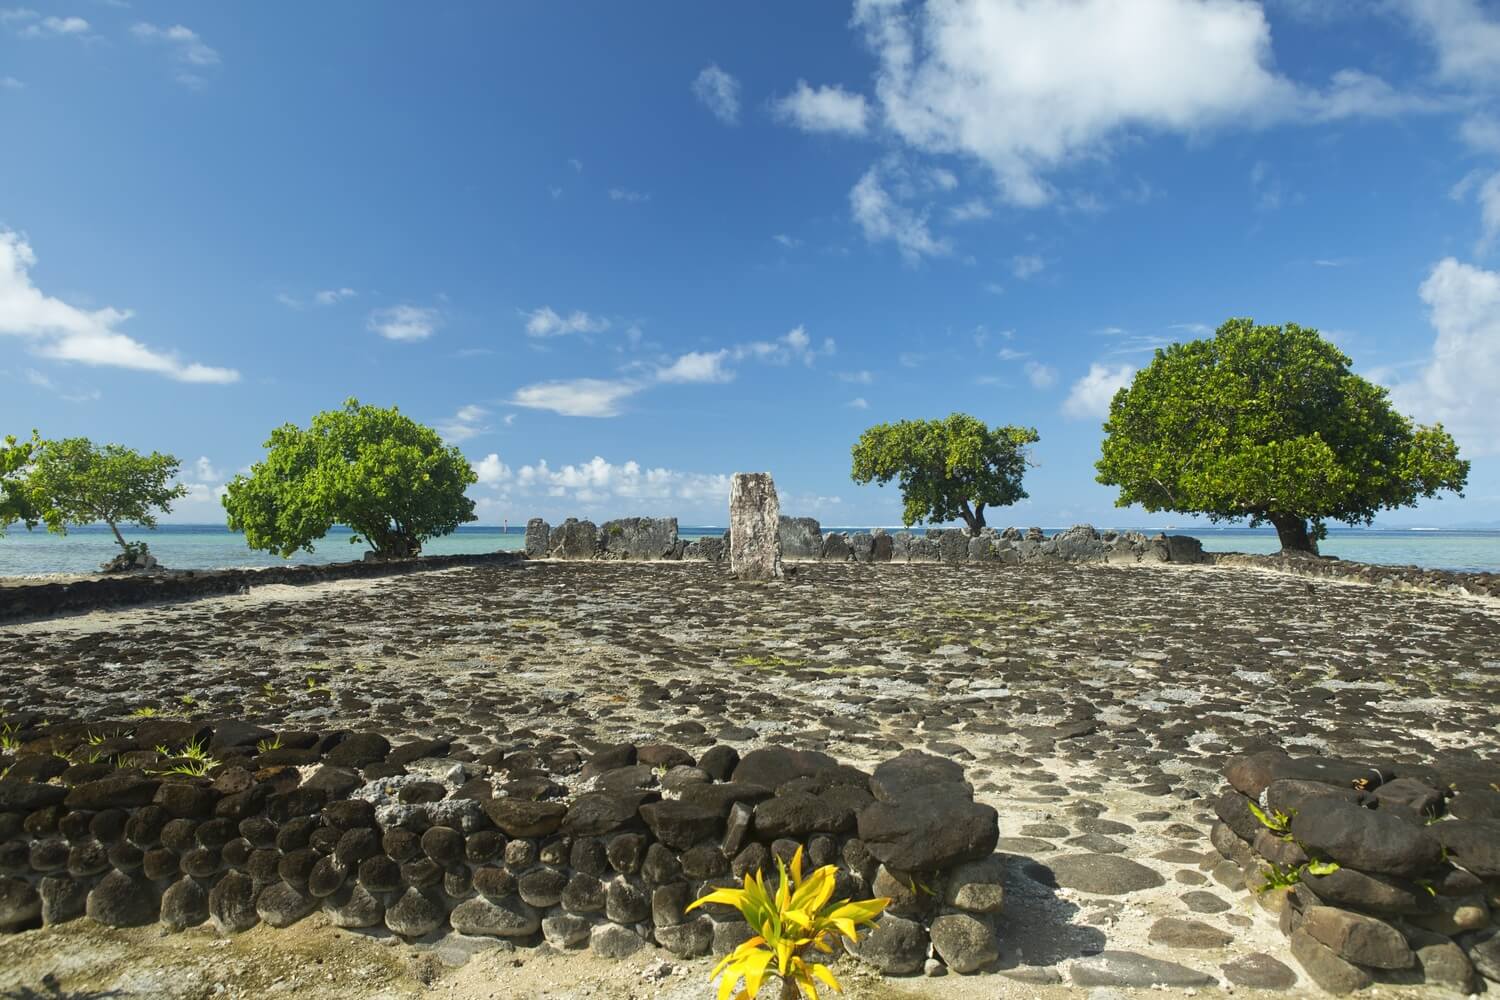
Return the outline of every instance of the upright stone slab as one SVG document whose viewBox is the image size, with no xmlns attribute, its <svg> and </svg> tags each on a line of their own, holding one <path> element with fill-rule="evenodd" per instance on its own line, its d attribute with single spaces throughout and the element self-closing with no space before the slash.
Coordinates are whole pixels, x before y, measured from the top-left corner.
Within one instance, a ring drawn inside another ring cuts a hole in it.
<svg viewBox="0 0 1500 1000">
<path fill-rule="evenodd" d="M 639 560 L 677 559 L 678 523 L 676 518 L 631 517 L 604 522 L 600 529 L 603 554 L 608 558 Z"/>
<path fill-rule="evenodd" d="M 549 538 L 551 529 L 549 524 L 541 518 L 531 518 L 526 524 L 524 547 L 527 558 L 545 558 L 548 553 Z"/>
<path fill-rule="evenodd" d="M 770 473 L 737 473 L 732 477 L 730 500 L 730 555 L 731 573 L 742 579 L 767 580 L 782 577 L 779 499 Z"/>
</svg>

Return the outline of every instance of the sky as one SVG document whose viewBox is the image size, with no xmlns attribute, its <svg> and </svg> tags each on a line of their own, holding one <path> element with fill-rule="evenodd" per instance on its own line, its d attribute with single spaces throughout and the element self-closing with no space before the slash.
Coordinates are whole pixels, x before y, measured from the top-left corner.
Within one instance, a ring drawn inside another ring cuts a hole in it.
<svg viewBox="0 0 1500 1000">
<path fill-rule="evenodd" d="M 841 526 L 900 523 L 898 489 L 851 483 L 849 447 L 870 424 L 959 412 L 1039 430 L 1021 506 L 992 513 L 991 524 L 1163 526 L 1190 520 L 1118 507 L 1094 472 L 1108 399 L 1162 345 L 1207 335 L 1231 316 L 1317 327 L 1418 422 L 1443 421 L 1473 464 L 1467 494 L 1380 516 L 1382 525 L 1500 524 L 1500 4 L 1470 0 L 859 0 L 852 4 L 421 4 L 328 0 L 319 4 L 0 0 L 0 434 L 89 437 L 178 455 L 190 494 L 165 521 L 220 522 L 222 483 L 260 459 L 270 430 L 357 397 L 432 424 L 474 463 L 479 523 L 669 513 L 689 524 L 724 524 L 731 472 L 771 471 L 787 511 Z"/>
</svg>

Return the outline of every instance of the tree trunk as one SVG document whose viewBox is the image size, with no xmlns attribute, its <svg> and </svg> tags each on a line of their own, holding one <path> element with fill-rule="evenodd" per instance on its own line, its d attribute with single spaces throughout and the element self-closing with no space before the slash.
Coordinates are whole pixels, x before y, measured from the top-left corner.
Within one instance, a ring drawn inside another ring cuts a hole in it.
<svg viewBox="0 0 1500 1000">
<path fill-rule="evenodd" d="M 964 520 L 970 536 L 977 536 L 985 526 L 984 505 L 980 503 L 977 507 L 971 508 L 967 500 L 963 500 L 960 506 L 960 513 Z"/>
<path fill-rule="evenodd" d="M 116 523 L 112 520 L 107 522 L 111 529 L 118 543 L 124 552 L 129 552 L 129 548 Z"/>
<path fill-rule="evenodd" d="M 782 987 L 780 1000 L 801 1000 L 802 995 L 799 987 L 793 979 L 787 978 L 782 980 Z"/>
<path fill-rule="evenodd" d="M 1308 529 L 1308 521 L 1304 518 L 1292 515 L 1272 514 L 1269 518 L 1276 528 L 1283 553 L 1305 554 L 1318 555 L 1317 543 Z"/>
</svg>

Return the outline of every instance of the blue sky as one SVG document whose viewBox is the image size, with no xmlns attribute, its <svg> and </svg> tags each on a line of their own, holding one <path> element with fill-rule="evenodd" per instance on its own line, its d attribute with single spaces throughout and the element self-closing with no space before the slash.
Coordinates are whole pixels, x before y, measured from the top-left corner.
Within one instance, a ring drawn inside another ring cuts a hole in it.
<svg viewBox="0 0 1500 1000">
<path fill-rule="evenodd" d="M 215 490 L 258 458 L 269 430 L 357 396 L 437 425 L 476 464 L 481 521 L 672 512 L 690 523 L 722 523 L 729 472 L 772 470 L 788 510 L 835 524 L 898 523 L 897 493 L 849 482 L 849 445 L 872 422 L 961 412 L 1040 429 L 1028 502 L 993 523 L 1133 525 L 1185 522 L 1113 507 L 1113 493 L 1092 480 L 1108 395 L 1162 343 L 1203 335 L 1232 315 L 1320 328 L 1420 421 L 1443 420 L 1474 462 L 1469 494 L 1381 518 L 1392 525 L 1500 521 L 1500 21 L 1500 5 L 1468 0 L 1123 0 L 706 4 L 231 4 L 0 0 L 0 432 L 90 436 L 178 454 L 193 492 L 170 520 L 219 520 Z"/>
</svg>

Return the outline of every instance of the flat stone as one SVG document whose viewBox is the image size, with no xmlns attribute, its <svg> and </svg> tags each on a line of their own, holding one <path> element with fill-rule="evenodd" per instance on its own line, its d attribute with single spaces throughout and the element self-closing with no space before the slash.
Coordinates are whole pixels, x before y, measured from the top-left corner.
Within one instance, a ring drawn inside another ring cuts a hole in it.
<svg viewBox="0 0 1500 1000">
<path fill-rule="evenodd" d="M 1127 951 L 1108 950 L 1076 961 L 1069 967 L 1069 976 L 1074 985 L 1082 987 L 1167 988 L 1204 988 L 1218 985 L 1215 977 L 1178 964 Z"/>
<path fill-rule="evenodd" d="M 448 917 L 454 930 L 464 934 L 500 937 L 524 937 L 535 933 L 541 928 L 540 914 L 518 897 L 512 895 L 497 900 L 479 896 L 460 903 Z"/>
<path fill-rule="evenodd" d="M 602 957 L 612 959 L 623 959 L 640 950 L 646 943 L 633 929 L 614 923 L 603 923 L 594 927 L 590 933 L 589 946 L 591 950 Z"/>
<path fill-rule="evenodd" d="M 1296 973 L 1284 963 L 1266 953 L 1254 953 L 1236 959 L 1222 966 L 1221 970 L 1228 981 L 1234 985 L 1248 988 L 1281 991 L 1289 989 L 1297 982 Z"/>
<path fill-rule="evenodd" d="M 1166 881 L 1156 871 L 1117 855 L 1091 854 L 1075 854 L 1052 859 L 1049 866 L 1059 886 L 1096 894 L 1117 895 L 1163 886 Z"/>
<path fill-rule="evenodd" d="M 1203 914 L 1212 914 L 1221 913 L 1231 909 L 1231 904 L 1211 892 L 1199 890 L 1185 893 L 1180 898 L 1191 912 Z"/>
<path fill-rule="evenodd" d="M 1148 934 L 1148 940 L 1152 943 L 1179 948 L 1202 949 L 1224 948 L 1234 940 L 1232 935 L 1203 922 L 1172 917 L 1165 917 L 1157 920 L 1152 926 Z"/>
<path fill-rule="evenodd" d="M 1373 917 L 1327 906 L 1313 906 L 1305 909 L 1300 929 L 1331 949 L 1347 961 L 1370 968 L 1389 969 L 1411 968 L 1415 963 L 1415 958 L 1403 935 L 1391 925 Z"/>
<path fill-rule="evenodd" d="M 977 972 L 994 963 L 999 954 L 996 930 L 987 920 L 968 914 L 944 914 L 933 920 L 929 932 L 934 949 L 950 969 L 961 974 Z"/>
</svg>

